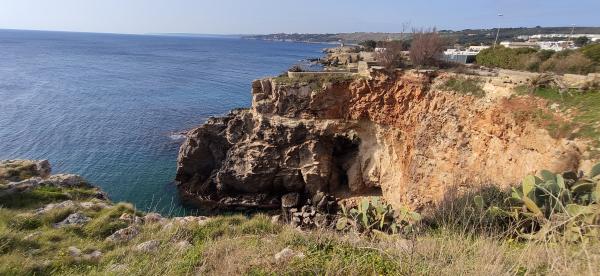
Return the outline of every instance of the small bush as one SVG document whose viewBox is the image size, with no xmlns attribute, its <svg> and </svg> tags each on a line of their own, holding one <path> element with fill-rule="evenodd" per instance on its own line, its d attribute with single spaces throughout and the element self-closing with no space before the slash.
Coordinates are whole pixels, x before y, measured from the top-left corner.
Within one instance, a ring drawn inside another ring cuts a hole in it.
<svg viewBox="0 0 600 276">
<path fill-rule="evenodd" d="M 40 244 L 34 241 L 24 239 L 20 236 L 14 233 L 6 232 L 2 232 L 4 233 L 0 233 L 0 255 L 9 253 L 16 250 L 23 249 L 39 248 Z"/>
<path fill-rule="evenodd" d="M 485 66 L 516 70 L 522 70 L 538 72 L 553 72 L 561 74 L 567 73 L 578 74 L 585 74 L 599 70 L 594 62 L 599 63 L 595 60 L 600 59 L 600 46 L 597 50 L 591 45 L 583 48 L 581 51 L 567 50 L 557 52 L 546 50 L 542 50 L 538 51 L 530 48 L 522 48 L 514 49 L 502 47 L 503 46 L 483 50 L 477 55 L 476 60 L 477 64 Z"/>
<path fill-rule="evenodd" d="M 228 217 L 221 217 L 212 219 L 197 229 L 194 233 L 194 241 L 199 242 L 203 242 L 215 239 L 225 235 L 232 236 L 236 228 L 247 220 L 244 216 L 230 216 Z"/>
<path fill-rule="evenodd" d="M 368 52 L 372 52 L 377 46 L 377 42 L 373 40 L 367 40 L 359 43 L 360 46 L 363 46 L 364 50 Z"/>
<path fill-rule="evenodd" d="M 536 49 L 525 48 L 513 49 L 500 46 L 494 49 L 490 48 L 482 50 L 476 57 L 477 64 L 490 67 L 498 67 L 508 69 L 519 70 L 523 70 L 525 66 L 524 67 L 525 60 L 528 60 L 530 55 L 536 53 Z"/>
<path fill-rule="evenodd" d="M 257 215 L 250 219 L 244 222 L 239 226 L 239 230 L 241 234 L 248 235 L 248 234 L 255 235 L 259 235 L 276 234 L 280 232 L 282 228 L 281 225 L 273 224 L 268 216 L 260 214 L 262 215 Z"/>
<path fill-rule="evenodd" d="M 588 45 L 582 48 L 581 51 L 587 58 L 596 63 L 600 63 L 600 44 L 596 43 L 597 44 Z"/>
<path fill-rule="evenodd" d="M 577 74 L 586 74 L 594 71 L 594 65 L 592 61 L 584 56 L 583 54 L 578 52 L 566 54 L 556 54 L 541 64 L 539 70 L 543 72 L 549 71 L 562 74 L 566 73 Z"/>
<path fill-rule="evenodd" d="M 31 230 L 36 229 L 42 226 L 42 222 L 37 216 L 30 214 L 21 214 L 14 217 L 9 221 L 8 226 L 11 228 L 18 230 Z"/>
<path fill-rule="evenodd" d="M 119 217 L 124 213 L 135 214 L 133 206 L 129 204 L 119 203 L 119 204 L 101 211 L 98 216 L 88 223 L 83 227 L 83 231 L 86 236 L 100 238 L 105 238 L 110 235 L 116 231 L 129 226 L 126 222 L 119 220 Z"/>
<path fill-rule="evenodd" d="M 60 188 L 48 187 L 40 187 L 33 190 L 25 192 L 8 195 L 0 198 L 0 206 L 7 208 L 33 208 L 45 205 L 52 202 L 65 200 L 70 199 L 69 195 L 63 192 Z"/>
<path fill-rule="evenodd" d="M 72 208 L 56 208 L 45 213 L 41 218 L 41 219 L 45 224 L 50 225 L 63 221 L 66 218 L 71 214 L 75 212 L 76 211 Z"/>
</svg>

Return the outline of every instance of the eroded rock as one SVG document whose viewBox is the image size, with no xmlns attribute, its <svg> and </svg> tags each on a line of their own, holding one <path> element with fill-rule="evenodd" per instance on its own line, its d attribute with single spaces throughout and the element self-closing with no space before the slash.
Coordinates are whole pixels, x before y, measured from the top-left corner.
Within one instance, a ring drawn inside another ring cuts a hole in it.
<svg viewBox="0 0 600 276">
<path fill-rule="evenodd" d="M 150 253 L 154 252 L 158 249 L 160 245 L 160 241 L 156 240 L 150 240 L 137 245 L 135 248 L 135 250 L 141 252 Z"/>
<path fill-rule="evenodd" d="M 69 216 L 62 221 L 53 225 L 55 228 L 71 225 L 82 225 L 86 223 L 91 220 L 90 218 L 81 213 L 77 212 L 77 213 L 70 214 Z"/>
<path fill-rule="evenodd" d="M 506 188 L 517 184 L 522 177 L 540 170 L 563 171 L 577 170 L 582 162 L 582 150 L 577 142 L 554 138 L 537 124 L 516 115 L 529 112 L 533 107 L 546 110 L 545 102 L 525 97 L 511 97 L 510 93 L 496 93 L 493 82 L 487 83 L 485 88 L 492 96 L 481 98 L 441 89 L 437 85 L 447 79 L 448 75 L 413 71 L 399 71 L 392 74 L 374 72 L 371 77 L 333 83 L 279 83 L 272 79 L 257 80 L 252 85 L 252 108 L 236 110 L 221 118 L 212 118 L 205 124 L 190 132 L 179 153 L 176 179 L 183 198 L 192 204 L 217 208 L 237 207 L 258 208 L 269 206 L 269 202 L 289 193 L 297 193 L 314 201 L 318 192 L 328 193 L 340 198 L 367 195 L 381 195 L 395 207 L 431 208 L 452 196 L 479 189 L 483 184 Z M 247 204 L 241 204 L 241 197 L 255 197 Z M 327 201 L 317 208 L 327 208 Z"/>
<path fill-rule="evenodd" d="M 58 203 L 51 203 L 43 207 L 36 210 L 35 213 L 37 214 L 41 214 L 46 213 L 55 209 L 64 209 L 73 208 L 77 207 L 77 205 L 74 201 L 70 200 L 69 200 Z"/>
<path fill-rule="evenodd" d="M 160 223 L 166 221 L 166 219 L 161 215 L 157 213 L 148 213 L 143 217 L 143 221 L 146 223 Z"/>
<path fill-rule="evenodd" d="M 107 241 L 118 242 L 125 242 L 129 241 L 134 238 L 140 233 L 139 229 L 135 226 L 129 226 L 129 227 L 122 229 L 119 230 L 113 233 L 113 234 L 106 238 Z"/>
<path fill-rule="evenodd" d="M 274 255 L 274 258 L 276 262 L 285 262 L 290 260 L 293 258 L 304 258 L 305 256 L 302 252 L 298 253 L 288 247 Z"/>
</svg>

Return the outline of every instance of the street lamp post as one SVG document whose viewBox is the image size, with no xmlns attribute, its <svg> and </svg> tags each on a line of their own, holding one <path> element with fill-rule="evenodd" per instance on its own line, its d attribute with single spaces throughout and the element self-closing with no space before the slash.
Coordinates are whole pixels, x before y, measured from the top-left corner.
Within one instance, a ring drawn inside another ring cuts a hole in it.
<svg viewBox="0 0 600 276">
<path fill-rule="evenodd" d="M 495 40 L 493 47 L 493 49 L 495 49 L 498 42 L 500 28 L 500 24 L 499 23 L 497 30 L 497 32 Z M 504 15 L 500 13 L 499 12 L 498 17 L 502 17 Z"/>
</svg>

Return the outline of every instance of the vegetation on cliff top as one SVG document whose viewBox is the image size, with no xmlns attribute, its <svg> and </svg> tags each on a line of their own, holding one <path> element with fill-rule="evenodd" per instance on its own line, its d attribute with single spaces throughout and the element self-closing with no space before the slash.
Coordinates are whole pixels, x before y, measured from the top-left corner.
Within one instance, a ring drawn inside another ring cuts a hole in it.
<svg viewBox="0 0 600 276">
<path fill-rule="evenodd" d="M 94 188 L 53 188 L 38 187 L 19 195 L 24 204 L 5 204 L 10 198 L 0 198 L 0 262 L 0 275 L 189 275 L 194 274 L 217 275 L 299 275 L 355 275 L 492 274 L 593 274 L 600 257 L 597 246 L 568 243 L 561 241 L 545 242 L 514 239 L 505 233 L 502 220 L 489 220 L 476 198 L 480 195 L 487 205 L 499 204 L 507 194 L 493 189 L 456 199 L 443 206 L 417 229 L 398 235 L 371 234 L 362 235 L 352 231 L 343 234 L 329 230 L 299 231 L 289 226 L 271 222 L 271 217 L 262 214 L 250 215 L 225 215 L 213 217 L 201 223 L 176 223 L 175 219 L 146 219 L 142 224 L 130 220 L 134 217 L 144 215 L 125 203 L 116 204 L 95 198 Z M 120 229 L 127 229 L 132 226 L 137 227 L 139 234 L 130 239 L 115 241 L 107 238 Z M 72 214 L 80 214 L 91 219 L 84 223 L 55 226 Z M 45 201 L 37 201 L 42 194 Z M 389 224 L 385 215 L 384 226 Z"/>
<path fill-rule="evenodd" d="M 567 138 L 572 139 L 579 138 L 588 140 L 590 143 L 590 157 L 597 158 L 600 154 L 600 90 L 594 89 L 587 91 L 571 91 L 561 92 L 558 88 L 546 87 L 531 88 L 531 87 L 522 86 L 516 88 L 518 95 L 528 95 L 546 100 L 550 108 L 553 113 L 538 111 L 538 122 L 547 128 L 552 135 L 557 138 Z M 558 118 L 553 114 L 559 114 L 561 118 Z"/>
<path fill-rule="evenodd" d="M 479 98 L 485 96 L 485 92 L 483 89 L 483 81 L 476 77 L 471 77 L 455 76 L 449 78 L 442 84 L 441 89 L 452 91 L 467 95 L 471 95 Z"/>
<path fill-rule="evenodd" d="M 578 74 L 586 74 L 600 71 L 600 44 L 589 45 L 577 50 L 568 50 L 557 52 L 546 50 L 539 50 L 528 48 L 520 48 L 514 49 L 501 46 L 483 50 L 477 55 L 476 60 L 477 64 L 485 66 L 516 70 L 521 70 L 537 72 L 553 72 L 561 74 L 567 73 Z"/>
</svg>

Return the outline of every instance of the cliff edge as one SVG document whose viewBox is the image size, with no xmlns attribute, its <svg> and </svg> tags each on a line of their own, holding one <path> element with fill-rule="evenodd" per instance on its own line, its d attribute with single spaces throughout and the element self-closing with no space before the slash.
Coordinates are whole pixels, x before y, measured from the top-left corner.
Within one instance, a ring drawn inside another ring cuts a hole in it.
<svg viewBox="0 0 600 276">
<path fill-rule="evenodd" d="M 258 80 L 252 83 L 252 108 L 238 109 L 221 118 L 212 118 L 203 125 L 190 131 L 179 152 L 176 181 L 185 201 L 204 207 L 233 208 L 278 208 L 282 194 L 294 192 L 308 198 L 320 191 L 344 199 L 367 195 L 382 195 L 390 204 L 420 209 L 436 206 L 450 196 L 478 189 L 487 184 L 503 188 L 517 184 L 522 177 L 542 169 L 557 171 L 578 170 L 582 164 L 583 142 L 553 136 L 534 119 L 536 111 L 549 109 L 542 100 L 530 97 L 517 96 L 491 79 L 484 79 L 484 95 L 450 91 L 442 85 L 452 74 L 411 70 L 392 73 L 373 72 L 371 77 L 335 80 L 296 80 L 283 77 Z"/>
</svg>

